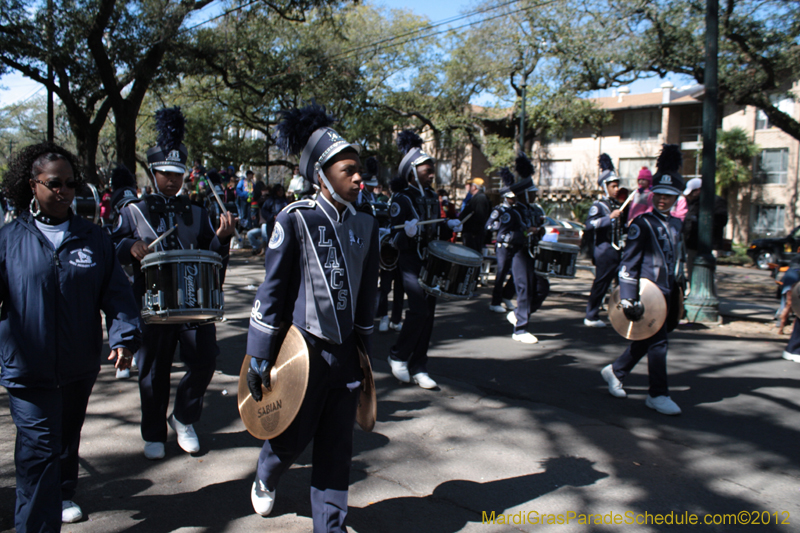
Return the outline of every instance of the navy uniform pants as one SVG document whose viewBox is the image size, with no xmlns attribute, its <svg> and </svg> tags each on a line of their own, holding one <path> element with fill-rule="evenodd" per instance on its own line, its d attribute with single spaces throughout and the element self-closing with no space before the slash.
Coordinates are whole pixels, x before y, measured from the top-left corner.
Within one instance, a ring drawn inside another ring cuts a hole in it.
<svg viewBox="0 0 800 533">
<path fill-rule="evenodd" d="M 512 252 L 511 267 L 517 295 L 517 306 L 514 312 L 516 317 L 516 324 L 514 328 L 514 333 L 525 333 L 529 320 L 529 316 L 540 308 L 549 293 L 549 282 L 546 277 L 536 275 L 534 269 L 534 261 L 528 253 L 527 249 L 523 248 Z"/>
<path fill-rule="evenodd" d="M 398 266 L 394 269 L 390 271 L 381 269 L 380 274 L 380 289 L 377 313 L 377 317 L 383 317 L 387 315 L 388 311 L 388 296 L 393 286 L 394 292 L 390 322 L 398 325 L 402 320 L 402 312 L 403 308 L 404 292 L 402 280 L 402 275 Z"/>
<path fill-rule="evenodd" d="M 621 255 L 620 251 L 614 249 L 609 243 L 599 245 L 595 249 L 595 261 L 596 273 L 587 304 L 585 318 L 589 320 L 597 320 L 603 299 L 609 288 L 613 280 L 618 274 L 621 259 Z"/>
<path fill-rule="evenodd" d="M 142 411 L 141 432 L 144 440 L 150 442 L 165 442 L 167 438 L 167 411 L 169 403 L 171 370 L 176 347 L 180 343 L 180 358 L 187 369 L 177 388 L 173 410 L 176 419 L 183 424 L 194 424 L 201 416 L 204 395 L 214 373 L 219 349 L 216 342 L 215 324 L 205 324 L 198 326 L 187 324 L 163 325 L 143 325 L 143 345 L 136 354 L 139 371 L 139 385 Z"/>
<path fill-rule="evenodd" d="M 650 338 L 633 342 L 617 360 L 611 366 L 618 379 L 623 380 L 632 370 L 639 361 L 646 355 L 648 359 L 649 389 L 649 395 L 653 397 L 669 395 L 666 362 L 668 346 L 667 333 L 667 326 L 666 322 L 659 331 Z"/>
<path fill-rule="evenodd" d="M 61 531 L 61 501 L 73 499 L 77 487 L 79 463 L 78 456 L 81 429 L 84 422 L 89 398 L 97 375 L 53 389 L 25 388 L 8 388 L 11 416 L 17 428 L 15 451 L 16 489 L 15 527 L 18 533 Z"/>
<path fill-rule="evenodd" d="M 345 523 L 347 515 L 349 476 L 352 456 L 353 436 L 356 413 L 361 388 L 348 388 L 347 383 L 362 377 L 352 377 L 352 370 L 342 371 L 341 367 L 348 367 L 344 358 L 350 358 L 351 367 L 356 364 L 355 334 L 351 334 L 342 345 L 336 346 L 323 343 L 316 347 L 309 344 L 310 360 L 309 381 L 305 397 L 296 418 L 282 434 L 264 443 L 259 456 L 257 468 L 257 477 L 264 482 L 268 490 L 275 490 L 282 475 L 295 461 L 313 439 L 312 472 L 310 495 L 312 511 L 313 529 L 315 533 L 329 532 L 346 533 Z M 341 378 L 346 374 L 351 374 L 350 378 Z"/>
<path fill-rule="evenodd" d="M 427 354 L 432 333 L 436 304 L 436 298 L 425 292 L 418 283 L 422 263 L 414 251 L 409 252 L 401 252 L 398 265 L 401 272 L 403 287 L 406 293 L 409 305 L 404 322 L 396 343 L 390 350 L 391 359 L 408 362 L 409 374 L 413 375 L 422 372 L 427 372 Z"/>
<path fill-rule="evenodd" d="M 800 355 L 800 319 L 796 318 L 795 317 L 792 333 L 789 341 L 785 351 L 791 354 L 796 355 Z"/>
<path fill-rule="evenodd" d="M 497 264 L 495 284 L 493 289 L 492 296 L 491 305 L 498 306 L 501 304 L 503 299 L 512 299 L 515 293 L 515 289 L 513 277 L 507 280 L 508 274 L 511 270 L 512 265 L 511 256 L 507 247 L 496 245 L 496 252 Z"/>
</svg>

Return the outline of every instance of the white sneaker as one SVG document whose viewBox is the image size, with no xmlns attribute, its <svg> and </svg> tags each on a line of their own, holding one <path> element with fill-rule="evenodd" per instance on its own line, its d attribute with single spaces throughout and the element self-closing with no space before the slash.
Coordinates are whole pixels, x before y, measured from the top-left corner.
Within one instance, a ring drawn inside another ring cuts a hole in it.
<svg viewBox="0 0 800 533">
<path fill-rule="evenodd" d="M 131 369 L 137 369 L 138 367 L 136 360 L 136 357 L 134 356 L 131 361 Z"/>
<path fill-rule="evenodd" d="M 607 325 L 601 320 L 590 320 L 585 318 L 583 322 L 584 322 L 584 325 L 588 327 L 601 328 L 605 327 Z"/>
<path fill-rule="evenodd" d="M 388 361 L 390 365 L 392 374 L 400 381 L 406 383 L 410 383 L 411 379 L 408 369 L 408 362 L 394 360 L 390 355 Z"/>
<path fill-rule="evenodd" d="M 395 323 L 391 322 L 389 324 L 389 328 L 396 331 L 400 331 L 402 328 L 402 322 Z"/>
<path fill-rule="evenodd" d="M 117 369 L 116 372 L 116 378 L 119 379 L 129 379 L 130 377 L 130 369 Z"/>
<path fill-rule="evenodd" d="M 521 342 L 525 344 L 534 344 L 538 342 L 538 338 L 528 332 L 524 332 L 522 333 L 516 333 L 512 334 L 512 339 L 515 341 Z"/>
<path fill-rule="evenodd" d="M 425 372 L 421 372 L 414 375 L 413 378 L 414 382 L 422 388 L 425 389 L 433 389 L 438 386 L 436 382 Z"/>
<path fill-rule="evenodd" d="M 381 318 L 379 326 L 379 332 L 387 332 L 389 328 L 389 317 L 388 315 Z"/>
<path fill-rule="evenodd" d="M 200 451 L 199 441 L 196 433 L 191 424 L 185 425 L 176 420 L 173 413 L 168 420 L 170 427 L 176 431 L 178 444 L 186 453 L 196 453 Z"/>
<path fill-rule="evenodd" d="M 165 447 L 164 443 L 160 442 L 150 442 L 146 441 L 144 448 L 144 454 L 146 458 L 152 460 L 156 460 L 161 459 L 165 457 Z"/>
<path fill-rule="evenodd" d="M 681 408 L 668 396 L 659 396 L 654 398 L 648 395 L 645 402 L 646 406 L 662 414 L 669 415 L 677 415 L 681 414 Z"/>
<path fill-rule="evenodd" d="M 609 393 L 613 396 L 619 398 L 626 398 L 627 394 L 624 390 L 622 384 L 615 375 L 611 363 L 601 370 L 601 375 L 608 385 Z"/>
<path fill-rule="evenodd" d="M 276 491 L 268 491 L 264 483 L 260 480 L 256 479 L 253 484 L 251 492 L 251 502 L 256 513 L 262 516 L 267 516 L 271 513 L 274 503 Z"/>
<path fill-rule="evenodd" d="M 516 326 L 517 322 L 515 311 L 510 311 L 506 316 L 507 320 L 514 326 Z"/>
<path fill-rule="evenodd" d="M 73 523 L 77 522 L 81 520 L 83 516 L 81 508 L 77 504 L 72 501 L 67 500 L 62 502 L 62 523 Z"/>
<path fill-rule="evenodd" d="M 506 309 L 512 311 L 516 309 L 516 307 L 511 299 L 503 299 L 503 304 L 505 305 Z"/>
<path fill-rule="evenodd" d="M 506 308 L 500 305 L 490 305 L 489 307 L 490 311 L 498 313 L 502 313 L 506 312 Z"/>
<path fill-rule="evenodd" d="M 789 351 L 784 351 L 782 355 L 782 358 L 789 361 L 800 363 L 800 355 L 793 354 L 788 352 Z"/>
</svg>

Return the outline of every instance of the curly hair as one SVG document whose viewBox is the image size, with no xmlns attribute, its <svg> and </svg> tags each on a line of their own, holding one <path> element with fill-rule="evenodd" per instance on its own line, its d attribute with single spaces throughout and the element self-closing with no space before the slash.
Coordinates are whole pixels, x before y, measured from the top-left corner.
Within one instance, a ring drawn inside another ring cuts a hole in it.
<svg viewBox="0 0 800 533">
<path fill-rule="evenodd" d="M 81 169 L 76 156 L 67 150 L 53 143 L 44 142 L 26 147 L 20 150 L 12 160 L 3 176 L 2 186 L 6 196 L 13 206 L 20 212 L 27 211 L 33 196 L 30 180 L 41 173 L 47 163 L 59 160 L 66 160 L 72 168 L 75 179 L 79 184 L 83 181 Z"/>
</svg>

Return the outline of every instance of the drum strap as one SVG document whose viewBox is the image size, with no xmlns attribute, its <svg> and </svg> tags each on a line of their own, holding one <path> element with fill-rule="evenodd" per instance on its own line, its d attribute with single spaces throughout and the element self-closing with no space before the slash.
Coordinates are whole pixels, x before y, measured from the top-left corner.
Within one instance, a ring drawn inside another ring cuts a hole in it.
<svg viewBox="0 0 800 533">
<path fill-rule="evenodd" d="M 168 214 L 175 216 L 181 216 L 186 226 L 191 226 L 193 222 L 192 205 L 190 199 L 184 194 L 168 200 L 163 197 L 156 195 L 149 195 L 145 197 L 145 202 L 147 206 L 147 211 L 151 224 L 154 228 L 158 227 L 161 219 Z"/>
</svg>

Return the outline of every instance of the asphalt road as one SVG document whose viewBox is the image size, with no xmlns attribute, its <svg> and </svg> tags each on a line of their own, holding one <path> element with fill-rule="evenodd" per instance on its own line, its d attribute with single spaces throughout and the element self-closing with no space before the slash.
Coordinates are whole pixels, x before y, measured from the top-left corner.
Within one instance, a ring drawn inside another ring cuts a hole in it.
<svg viewBox="0 0 800 533">
<path fill-rule="evenodd" d="M 400 384 L 388 374 L 387 353 L 397 333 L 376 334 L 372 353 L 379 399 L 378 421 L 372 434 L 357 429 L 350 492 L 349 529 L 359 532 L 541 531 L 541 524 L 524 523 L 547 515 L 592 514 L 591 520 L 649 520 L 648 524 L 581 524 L 577 516 L 549 531 L 667 531 L 681 526 L 653 525 L 653 515 L 671 513 L 673 521 L 690 514 L 729 525 L 697 525 L 703 531 L 736 531 L 731 518 L 770 521 L 758 531 L 800 531 L 800 365 L 779 358 L 787 338 L 774 335 L 769 325 L 735 320 L 718 327 L 683 326 L 670 337 L 669 370 L 672 396 L 685 412 L 677 418 L 660 415 L 643 406 L 647 390 L 646 362 L 642 362 L 625 383 L 630 398 L 622 400 L 609 396 L 598 371 L 624 350 L 626 342 L 609 328 L 598 330 L 582 327 L 584 300 L 561 281 L 534 319 L 531 332 L 540 335 L 539 345 L 524 345 L 511 341 L 511 327 L 502 315 L 488 312 L 488 290 L 469 302 L 439 302 L 428 370 L 442 387 L 435 392 Z M 91 400 L 81 448 L 81 475 L 77 498 L 88 518 L 63 530 L 77 532 L 310 531 L 310 455 L 307 451 L 281 481 L 273 515 L 265 519 L 254 514 L 248 498 L 260 442 L 245 432 L 236 410 L 236 387 L 254 290 L 263 276 L 263 265 L 240 256 L 234 260 L 226 282 L 227 322 L 217 325 L 221 355 L 198 428 L 202 450 L 192 457 L 180 451 L 171 433 L 165 460 L 153 462 L 143 458 L 136 382 L 115 380 L 113 369 L 105 364 Z M 0 532 L 12 529 L 14 497 L 13 428 L 4 389 L 0 398 L 0 494 Z M 756 270 L 721 268 L 721 293 L 736 296 L 735 284 L 742 285 L 742 298 L 759 298 L 762 286 L 768 294 L 775 284 Z M 483 518 L 495 511 L 495 524 L 482 524 Z M 173 379 L 181 379 L 180 364 L 176 364 Z M 502 513 L 512 524 L 498 523 Z"/>
</svg>

